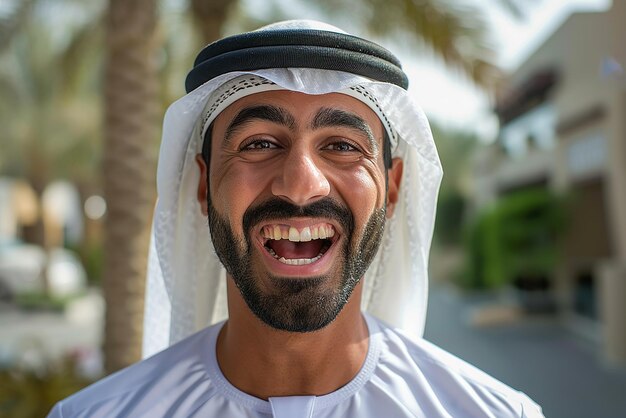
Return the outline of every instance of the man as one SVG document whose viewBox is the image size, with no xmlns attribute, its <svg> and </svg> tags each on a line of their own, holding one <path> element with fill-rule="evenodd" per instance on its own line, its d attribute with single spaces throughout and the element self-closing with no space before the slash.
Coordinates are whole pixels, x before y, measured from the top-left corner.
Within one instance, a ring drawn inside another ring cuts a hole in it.
<svg viewBox="0 0 626 418">
<path fill-rule="evenodd" d="M 398 61 L 384 48 L 316 22 L 285 22 L 213 43 L 200 53 L 187 79 L 188 95 L 171 106 L 166 115 L 158 175 L 159 200 L 155 212 L 148 284 L 144 351 L 149 358 L 103 380 L 56 405 L 52 417 L 542 417 L 539 407 L 526 397 L 421 339 L 426 305 L 426 268 L 441 168 L 426 119 L 406 93 L 407 81 Z M 204 328 L 227 315 L 227 321 Z"/>
</svg>

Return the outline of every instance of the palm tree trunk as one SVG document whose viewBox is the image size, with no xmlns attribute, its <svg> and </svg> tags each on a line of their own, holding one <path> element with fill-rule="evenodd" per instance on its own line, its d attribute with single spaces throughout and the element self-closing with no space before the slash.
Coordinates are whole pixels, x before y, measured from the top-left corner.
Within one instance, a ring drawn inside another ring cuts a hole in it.
<svg viewBox="0 0 626 418">
<path fill-rule="evenodd" d="M 200 35 L 202 43 L 207 44 L 216 40 L 221 36 L 222 29 L 230 11 L 237 4 L 238 0 L 215 0 L 211 1 L 203 0 L 191 0 L 190 5 L 194 23 L 196 30 Z"/>
<path fill-rule="evenodd" d="M 107 216 L 105 226 L 105 260 L 103 287 L 106 304 L 105 340 L 104 344 L 105 368 L 109 373 L 124 367 L 140 359 L 146 266 L 150 227 L 155 195 L 154 188 L 158 98 L 157 93 L 157 70 L 155 66 L 155 50 L 156 0 L 110 0 L 106 24 L 105 105 L 104 184 L 105 198 L 107 202 Z"/>
</svg>

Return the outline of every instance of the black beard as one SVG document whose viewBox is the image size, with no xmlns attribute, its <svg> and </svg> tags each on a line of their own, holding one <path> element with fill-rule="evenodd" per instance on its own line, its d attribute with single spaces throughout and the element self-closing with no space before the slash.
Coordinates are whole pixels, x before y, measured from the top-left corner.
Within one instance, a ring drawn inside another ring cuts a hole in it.
<svg viewBox="0 0 626 418">
<path fill-rule="evenodd" d="M 365 273 L 380 246 L 385 224 L 385 209 L 376 209 L 364 227 L 361 237 L 355 237 L 354 219 L 350 210 L 327 197 L 303 208 L 277 198 L 275 198 L 250 208 L 244 213 L 243 222 L 244 239 L 238 239 L 227 220 L 217 212 L 208 198 L 208 218 L 213 245 L 221 262 L 233 279 L 248 307 L 263 322 L 273 328 L 291 332 L 310 332 L 318 330 L 330 324 L 342 310 L 356 286 Z M 250 241 L 252 228 L 259 223 L 292 217 L 320 217 L 337 220 L 347 235 L 344 246 L 340 249 L 344 262 L 340 272 L 303 279 L 286 278 L 268 275 L 271 291 L 259 286 L 258 273 L 254 273 L 252 245 Z"/>
</svg>

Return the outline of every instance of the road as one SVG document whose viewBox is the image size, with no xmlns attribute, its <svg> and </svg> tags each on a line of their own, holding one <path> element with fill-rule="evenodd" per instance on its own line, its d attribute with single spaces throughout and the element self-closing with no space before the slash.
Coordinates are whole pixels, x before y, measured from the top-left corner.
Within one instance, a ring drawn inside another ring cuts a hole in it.
<svg viewBox="0 0 626 418">
<path fill-rule="evenodd" d="M 482 369 L 496 378 L 525 393 L 542 406 L 546 418 L 626 418 L 626 369 L 611 367 L 603 362 L 600 349 L 597 345 L 572 334 L 555 320 L 547 318 L 525 318 L 500 325 L 478 327 L 470 323 L 471 314 L 482 301 L 463 296 L 449 287 L 439 285 L 431 289 L 425 337 L 450 352 Z"/>
</svg>

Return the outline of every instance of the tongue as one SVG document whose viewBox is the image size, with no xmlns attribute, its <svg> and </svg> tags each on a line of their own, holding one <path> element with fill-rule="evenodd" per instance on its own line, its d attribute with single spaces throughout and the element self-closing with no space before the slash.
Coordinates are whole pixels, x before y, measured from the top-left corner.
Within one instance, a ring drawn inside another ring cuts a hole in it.
<svg viewBox="0 0 626 418">
<path fill-rule="evenodd" d="M 283 257 L 286 259 L 308 259 L 316 257 L 320 253 L 324 240 L 314 240 L 306 242 L 293 242 L 286 240 L 269 240 L 266 245 L 272 249 L 279 257 Z"/>
</svg>

